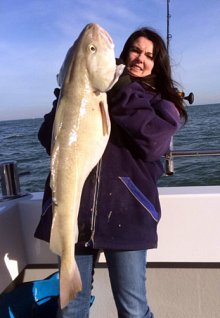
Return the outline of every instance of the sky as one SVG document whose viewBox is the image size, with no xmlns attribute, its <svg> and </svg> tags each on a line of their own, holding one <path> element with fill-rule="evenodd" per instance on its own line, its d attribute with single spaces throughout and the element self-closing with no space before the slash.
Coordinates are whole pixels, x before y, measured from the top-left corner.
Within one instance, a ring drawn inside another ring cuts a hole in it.
<svg viewBox="0 0 220 318">
<path fill-rule="evenodd" d="M 125 42 L 130 34 L 138 28 L 144 26 L 150 27 L 156 30 L 166 42 L 167 30 L 167 0 L 48 0 L 8 0 L 0 2 L 0 19 L 1 23 L 0 34 L 0 85 L 1 89 L 0 108 L 0 120 L 24 119 L 29 118 L 40 118 L 50 111 L 54 97 L 53 90 L 57 86 L 56 77 L 67 51 L 86 24 L 93 22 L 99 24 L 109 32 L 115 44 L 115 53 L 118 57 Z M 193 91 L 195 98 L 194 105 L 220 103 L 220 0 L 170 0 L 170 32 L 171 36 L 169 50 L 174 79 L 178 82 L 186 95 Z"/>
</svg>

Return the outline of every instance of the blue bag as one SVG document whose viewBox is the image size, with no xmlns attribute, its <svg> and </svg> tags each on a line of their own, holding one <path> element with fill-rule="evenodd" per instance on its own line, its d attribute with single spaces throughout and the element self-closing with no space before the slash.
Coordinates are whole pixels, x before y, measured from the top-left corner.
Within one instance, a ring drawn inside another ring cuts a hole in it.
<svg viewBox="0 0 220 318">
<path fill-rule="evenodd" d="M 58 307 L 59 289 L 59 273 L 57 272 L 43 280 L 40 280 L 29 282 L 24 283 L 20 285 L 12 291 L 8 293 L 5 293 L 0 296 L 0 318 L 55 318 Z"/>
</svg>

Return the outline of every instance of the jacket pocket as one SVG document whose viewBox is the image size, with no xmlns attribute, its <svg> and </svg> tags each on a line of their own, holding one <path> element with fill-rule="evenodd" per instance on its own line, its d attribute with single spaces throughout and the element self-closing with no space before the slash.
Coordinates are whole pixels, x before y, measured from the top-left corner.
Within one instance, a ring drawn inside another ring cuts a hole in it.
<svg viewBox="0 0 220 318">
<path fill-rule="evenodd" d="M 130 192 L 135 198 L 146 210 L 156 222 L 159 222 L 160 217 L 154 206 L 149 200 L 137 187 L 129 177 L 119 177 L 119 178 L 125 185 Z"/>
</svg>

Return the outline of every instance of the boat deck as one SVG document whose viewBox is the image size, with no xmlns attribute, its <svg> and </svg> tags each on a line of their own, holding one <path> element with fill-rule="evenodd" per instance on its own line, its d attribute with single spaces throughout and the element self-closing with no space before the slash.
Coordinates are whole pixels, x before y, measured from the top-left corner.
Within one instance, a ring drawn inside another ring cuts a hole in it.
<svg viewBox="0 0 220 318">
<path fill-rule="evenodd" d="M 148 252 L 148 301 L 157 318 L 174 318 L 190 317 L 199 318 L 204 317 L 219 318 L 220 306 L 219 296 L 220 288 L 220 238 L 219 234 L 220 214 L 220 186 L 196 187 L 159 188 L 163 214 L 158 230 L 159 238 L 159 248 Z M 51 272 L 56 271 L 56 256 L 49 252 L 48 244 L 34 238 L 33 234 L 40 217 L 42 193 L 33 193 L 25 197 L 0 203 L 0 271 L 1 275 L 0 286 L 1 293 L 22 271 L 24 273 L 23 281 L 35 280 L 47 277 Z M 93 294 L 96 298 L 91 310 L 91 318 L 112 318 L 117 316 L 111 292 L 105 260 L 102 256 L 96 270 Z"/>
</svg>

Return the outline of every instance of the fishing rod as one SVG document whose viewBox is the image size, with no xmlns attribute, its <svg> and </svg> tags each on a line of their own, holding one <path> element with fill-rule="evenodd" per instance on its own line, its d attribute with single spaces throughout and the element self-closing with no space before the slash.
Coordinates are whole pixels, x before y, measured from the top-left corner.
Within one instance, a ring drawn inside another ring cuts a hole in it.
<svg viewBox="0 0 220 318">
<path fill-rule="evenodd" d="M 171 24 L 169 24 L 171 16 L 169 8 L 170 0 L 167 0 L 167 50 L 169 53 L 169 48 L 170 40 L 172 37 L 172 35 L 170 34 L 169 25 Z"/>
<path fill-rule="evenodd" d="M 172 136 L 169 149 L 166 154 L 165 157 L 165 173 L 168 177 L 174 174 L 174 162 L 173 158 L 178 157 L 195 157 L 200 156 L 198 157 L 205 156 L 220 156 L 220 150 L 174 150 L 173 147 L 173 138 Z M 171 17 L 169 5 L 170 5 L 170 0 L 167 0 L 167 50 L 169 55 L 170 40 L 172 36 L 170 33 L 170 19 Z M 180 96 L 185 100 L 186 100 L 190 103 L 188 104 L 193 104 L 194 100 L 194 95 L 192 92 L 187 96 L 186 97 L 184 92 L 179 92 Z"/>
<path fill-rule="evenodd" d="M 171 17 L 169 5 L 170 5 L 170 0 L 167 0 L 167 44 L 166 42 L 167 50 L 167 51 L 169 55 L 170 39 L 172 38 L 172 34 L 170 32 L 170 19 Z M 187 96 L 186 97 L 184 92 L 178 92 L 183 99 L 188 101 L 190 103 L 188 104 L 193 104 L 194 100 L 194 94 L 192 92 Z"/>
</svg>

